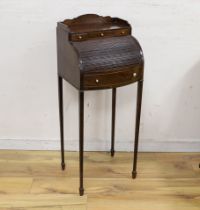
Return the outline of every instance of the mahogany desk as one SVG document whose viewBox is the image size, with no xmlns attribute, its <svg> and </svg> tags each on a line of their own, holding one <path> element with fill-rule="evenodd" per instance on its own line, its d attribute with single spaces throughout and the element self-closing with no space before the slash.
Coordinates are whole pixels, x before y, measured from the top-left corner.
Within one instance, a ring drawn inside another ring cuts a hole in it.
<svg viewBox="0 0 200 210">
<path fill-rule="evenodd" d="M 61 153 L 61 165 L 63 170 L 65 169 L 64 152 L 64 135 L 63 112 L 63 79 L 67 81 L 79 91 L 79 147 L 80 181 L 80 186 L 79 191 L 80 195 L 84 195 L 83 178 L 83 163 L 84 141 L 84 91 L 91 90 L 97 90 L 111 88 L 112 90 L 112 117 L 111 140 L 111 156 L 114 156 L 115 151 L 114 147 L 116 100 L 116 88 L 136 82 L 138 86 L 137 93 L 137 99 L 136 120 L 135 133 L 134 156 L 132 177 L 136 178 L 136 171 L 138 147 L 138 143 L 140 119 L 142 95 L 144 62 L 142 50 L 138 42 L 131 34 L 131 26 L 127 21 L 117 18 L 112 18 L 109 16 L 104 17 L 93 14 L 86 14 L 73 19 L 67 19 L 62 22 L 58 22 L 57 29 L 57 48 L 58 70 L 59 109 L 60 119 Z"/>
</svg>

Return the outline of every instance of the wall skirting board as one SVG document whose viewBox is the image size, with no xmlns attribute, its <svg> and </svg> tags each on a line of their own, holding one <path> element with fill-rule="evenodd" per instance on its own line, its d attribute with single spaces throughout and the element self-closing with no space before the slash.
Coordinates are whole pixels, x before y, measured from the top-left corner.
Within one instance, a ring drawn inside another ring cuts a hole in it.
<svg viewBox="0 0 200 210">
<path fill-rule="evenodd" d="M 141 139 L 140 142 L 139 151 L 144 152 L 200 152 L 200 139 L 191 139 L 177 140 L 173 139 L 171 140 L 167 139 L 166 141 L 162 140 L 146 139 Z M 60 150 L 60 141 L 55 139 L 51 140 L 26 139 L 0 139 L 0 149 L 23 150 Z M 106 140 L 99 140 L 95 139 L 94 141 L 85 141 L 85 151 L 110 151 L 110 140 L 104 141 Z M 133 151 L 133 141 L 121 141 L 117 140 L 116 143 L 116 151 Z M 65 140 L 65 151 L 78 151 L 78 140 Z"/>
</svg>

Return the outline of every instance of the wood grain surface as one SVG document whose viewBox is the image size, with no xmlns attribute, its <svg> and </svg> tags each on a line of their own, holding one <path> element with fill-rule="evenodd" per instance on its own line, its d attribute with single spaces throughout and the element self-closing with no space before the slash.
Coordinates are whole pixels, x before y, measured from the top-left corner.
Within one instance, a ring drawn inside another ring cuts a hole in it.
<svg viewBox="0 0 200 210">
<path fill-rule="evenodd" d="M 138 166 L 138 176 L 136 180 L 131 179 L 132 153 L 117 153 L 114 158 L 110 157 L 109 153 L 101 152 L 90 152 L 85 154 L 85 196 L 81 197 L 78 194 L 78 153 L 74 152 L 70 152 L 66 153 L 66 171 L 60 171 L 60 156 L 59 152 L 29 151 L 6 151 L 4 150 L 0 152 L 0 210 L 48 210 L 81 210 L 85 209 L 92 210 L 116 210 L 120 209 L 131 210 L 152 210 L 199 210 L 200 206 L 200 169 L 197 167 L 200 160 L 200 154 L 196 153 L 139 153 Z"/>
<path fill-rule="evenodd" d="M 144 59 L 142 49 L 139 43 L 135 38 L 131 36 L 131 25 L 126 21 L 118 18 L 104 17 L 93 14 L 87 14 L 74 19 L 67 19 L 62 22 L 58 22 L 57 27 L 57 49 L 58 75 L 67 81 L 79 90 L 92 90 L 110 88 L 123 86 L 137 81 L 141 78 L 135 76 L 134 68 L 140 66 L 140 77 L 143 76 Z M 123 69 L 128 67 L 131 71 L 131 74 Z M 112 75 L 108 75 L 108 71 L 112 72 Z M 93 75 L 98 72 L 101 75 Z M 85 74 L 91 78 L 84 77 Z M 121 73 L 117 70 L 120 68 Z"/>
</svg>

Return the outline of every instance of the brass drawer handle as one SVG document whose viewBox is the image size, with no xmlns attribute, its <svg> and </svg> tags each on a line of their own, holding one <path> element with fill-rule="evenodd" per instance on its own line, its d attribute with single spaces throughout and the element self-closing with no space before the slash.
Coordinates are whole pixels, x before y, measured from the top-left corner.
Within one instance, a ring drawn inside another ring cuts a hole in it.
<svg viewBox="0 0 200 210">
<path fill-rule="evenodd" d="M 99 83 L 99 79 L 94 80 L 97 82 L 95 83 Z"/>
<path fill-rule="evenodd" d="M 125 31 L 122 31 L 121 34 L 124 35 L 125 33 Z"/>
<path fill-rule="evenodd" d="M 137 73 L 133 73 L 133 77 L 136 77 L 137 75 Z"/>
<path fill-rule="evenodd" d="M 101 35 L 102 38 L 104 35 L 104 33 L 99 34 Z"/>
<path fill-rule="evenodd" d="M 78 37 L 81 41 L 82 37 L 80 34 Z"/>
</svg>

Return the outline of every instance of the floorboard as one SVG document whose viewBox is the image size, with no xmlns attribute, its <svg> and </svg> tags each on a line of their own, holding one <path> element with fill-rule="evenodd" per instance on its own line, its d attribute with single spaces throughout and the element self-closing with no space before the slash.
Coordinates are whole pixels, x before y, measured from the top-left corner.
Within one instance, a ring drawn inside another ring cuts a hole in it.
<svg viewBox="0 0 200 210">
<path fill-rule="evenodd" d="M 200 210 L 200 170 L 198 167 L 200 160 L 200 154 L 196 153 L 140 153 L 138 160 L 138 177 L 134 180 L 131 178 L 132 154 L 119 152 L 113 159 L 108 152 L 89 152 L 85 153 L 85 177 L 84 181 L 85 187 L 85 196 L 81 197 L 78 194 L 79 175 L 78 164 L 78 152 L 66 152 L 66 171 L 60 171 L 60 156 L 59 152 L 53 151 L 10 151 L 2 150 L 0 153 L 0 210 L 87 210 L 147 210 Z"/>
</svg>

